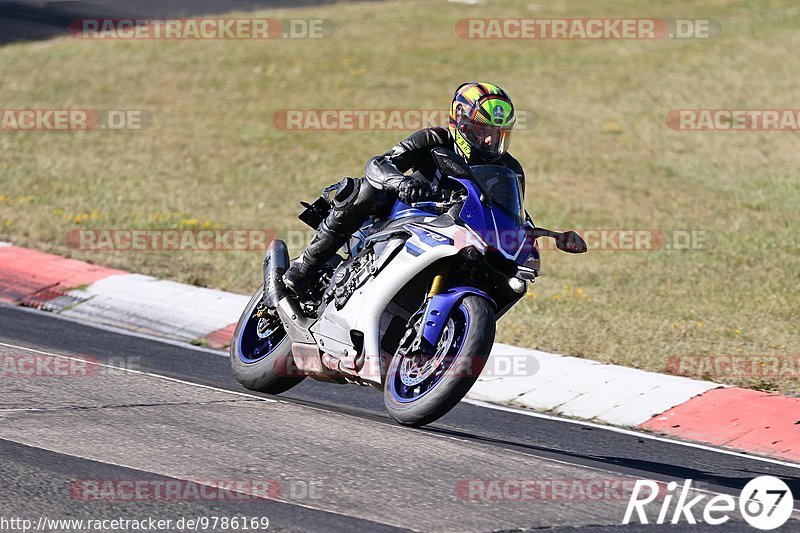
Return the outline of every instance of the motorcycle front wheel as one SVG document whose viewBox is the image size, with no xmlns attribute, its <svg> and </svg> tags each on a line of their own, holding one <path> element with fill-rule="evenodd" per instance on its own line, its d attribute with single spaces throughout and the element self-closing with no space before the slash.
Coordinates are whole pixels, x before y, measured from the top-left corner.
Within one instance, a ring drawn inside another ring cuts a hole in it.
<svg viewBox="0 0 800 533">
<path fill-rule="evenodd" d="M 395 354 L 389 366 L 384 385 L 384 403 L 389 415 L 401 424 L 416 427 L 431 423 L 446 414 L 465 396 L 479 376 L 488 359 L 495 335 L 495 314 L 491 303 L 481 296 L 467 295 L 458 305 L 454 306 L 447 318 L 446 324 L 431 354 Z"/>
</svg>

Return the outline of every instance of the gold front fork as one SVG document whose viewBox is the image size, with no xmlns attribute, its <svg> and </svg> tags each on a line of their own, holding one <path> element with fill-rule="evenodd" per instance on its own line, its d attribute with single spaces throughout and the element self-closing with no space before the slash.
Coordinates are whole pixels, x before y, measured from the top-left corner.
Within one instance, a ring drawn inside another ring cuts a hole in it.
<svg viewBox="0 0 800 533">
<path fill-rule="evenodd" d="M 428 299 L 442 292 L 446 284 L 446 279 L 450 269 L 450 261 L 443 261 L 440 265 L 437 273 L 434 278 L 429 292 L 427 296 Z"/>
</svg>

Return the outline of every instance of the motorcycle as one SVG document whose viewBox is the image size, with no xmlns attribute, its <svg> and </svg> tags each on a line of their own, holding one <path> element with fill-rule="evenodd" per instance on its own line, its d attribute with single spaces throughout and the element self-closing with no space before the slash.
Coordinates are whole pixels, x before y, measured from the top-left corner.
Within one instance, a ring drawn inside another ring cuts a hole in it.
<svg viewBox="0 0 800 533">
<path fill-rule="evenodd" d="M 335 255 L 308 293 L 300 299 L 285 288 L 282 278 L 290 263 L 286 244 L 280 240 L 272 241 L 263 264 L 264 282 L 249 301 L 236 327 L 230 347 L 230 360 L 235 377 L 245 388 L 270 394 L 286 392 L 307 377 L 331 383 L 351 383 L 370 386 L 383 391 L 385 408 L 398 423 L 410 426 L 426 425 L 445 415 L 467 394 L 485 366 L 495 338 L 496 321 L 521 299 L 541 269 L 537 238 L 554 238 L 559 249 L 571 253 L 586 252 L 586 243 L 575 231 L 557 232 L 535 226 L 523 206 L 523 192 L 514 171 L 494 165 L 471 166 L 449 149 L 437 148 L 431 151 L 438 168 L 433 182 L 440 193 L 437 199 L 408 205 L 397 199 L 388 218 L 366 222 L 344 248 L 345 256 Z M 299 218 L 315 229 L 330 209 L 330 187 L 314 203 L 305 203 Z"/>
</svg>

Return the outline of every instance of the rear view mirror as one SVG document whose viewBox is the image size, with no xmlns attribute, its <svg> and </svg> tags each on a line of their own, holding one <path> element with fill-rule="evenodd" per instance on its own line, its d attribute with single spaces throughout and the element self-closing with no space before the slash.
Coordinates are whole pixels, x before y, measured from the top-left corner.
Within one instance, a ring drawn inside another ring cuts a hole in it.
<svg viewBox="0 0 800 533">
<path fill-rule="evenodd" d="M 564 232 L 558 232 L 538 227 L 532 227 L 532 222 L 528 229 L 529 234 L 534 239 L 541 237 L 551 237 L 556 241 L 556 245 L 559 250 L 569 253 L 585 253 L 588 249 L 586 242 L 579 234 L 571 230 Z"/>
<path fill-rule="evenodd" d="M 579 234 L 571 230 L 561 234 L 561 238 L 556 238 L 556 245 L 561 250 L 568 253 L 583 253 L 587 251 L 588 247 L 584 239 Z"/>
</svg>

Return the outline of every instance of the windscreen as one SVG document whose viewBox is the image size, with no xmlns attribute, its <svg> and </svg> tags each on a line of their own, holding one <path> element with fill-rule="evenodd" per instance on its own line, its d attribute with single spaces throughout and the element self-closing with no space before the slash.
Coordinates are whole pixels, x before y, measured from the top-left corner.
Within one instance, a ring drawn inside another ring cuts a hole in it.
<svg viewBox="0 0 800 533">
<path fill-rule="evenodd" d="M 488 192 L 492 203 L 508 215 L 515 222 L 520 225 L 524 225 L 525 218 L 522 193 L 516 174 L 508 168 L 492 165 L 472 166 L 475 177 L 482 189 Z"/>
</svg>

